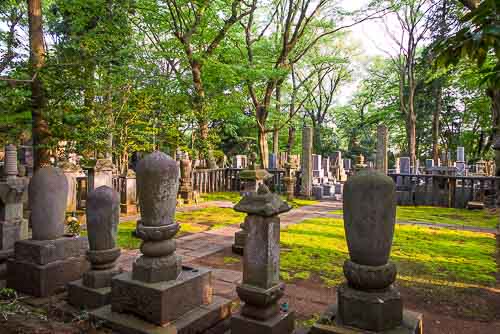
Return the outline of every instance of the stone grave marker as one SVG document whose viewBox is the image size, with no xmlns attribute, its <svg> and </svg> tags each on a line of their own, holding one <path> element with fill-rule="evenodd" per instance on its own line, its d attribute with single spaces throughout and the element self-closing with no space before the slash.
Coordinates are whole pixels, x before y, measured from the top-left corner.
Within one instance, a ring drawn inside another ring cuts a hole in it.
<svg viewBox="0 0 500 334">
<path fill-rule="evenodd" d="M 279 214 L 290 210 L 291 208 L 286 202 L 282 201 L 278 195 L 272 194 L 265 185 L 261 185 L 258 192 L 244 197 L 235 207 L 236 211 L 247 213 L 248 237 L 245 246 L 243 265 L 243 281 L 237 288 L 238 295 L 244 303 L 240 311 L 231 318 L 231 333 L 238 334 L 291 334 L 294 329 L 294 312 L 281 312 L 278 301 L 284 295 L 284 283 L 279 281 L 280 245 L 280 221 Z"/>
<path fill-rule="evenodd" d="M 64 235 L 64 229 L 65 211 L 67 202 L 68 182 L 61 169 L 50 167 L 45 167 L 38 170 L 31 179 L 29 186 L 29 199 L 31 210 L 32 239 L 17 241 L 14 246 L 15 250 L 14 257 L 7 262 L 8 273 L 7 286 L 21 292 L 38 297 L 47 297 L 63 290 L 67 283 L 78 279 L 89 269 L 89 265 L 85 257 L 85 253 L 88 248 L 87 239 L 83 237 Z"/>
<path fill-rule="evenodd" d="M 222 298 L 213 296 L 210 271 L 203 268 L 194 268 L 181 265 L 181 257 L 176 254 L 176 241 L 174 237 L 181 227 L 175 221 L 176 204 L 179 182 L 179 171 L 176 161 L 161 152 L 157 151 L 150 154 L 137 164 L 137 183 L 141 213 L 141 219 L 137 224 L 136 235 L 143 240 L 140 250 L 141 254 L 134 262 L 132 271 L 114 276 L 111 283 L 111 304 L 92 311 L 90 316 L 95 320 L 103 320 L 106 326 L 120 333 L 198 333 L 212 327 L 229 315 L 230 301 Z"/>
<path fill-rule="evenodd" d="M 343 198 L 344 210 L 344 225 L 350 258 L 345 261 L 343 269 L 347 281 L 337 288 L 337 304 L 330 307 L 327 311 L 311 330 L 311 334 L 378 333 L 422 334 L 422 315 L 408 310 L 403 310 L 403 304 L 399 291 L 393 284 L 396 279 L 397 269 L 395 264 L 389 261 L 389 257 L 394 233 L 396 210 L 395 185 L 391 178 L 377 171 L 371 170 L 363 170 L 349 179 L 345 185 Z"/>
<path fill-rule="evenodd" d="M 86 212 L 87 217 L 86 221 L 88 234 L 89 250 L 86 257 L 91 264 L 91 270 L 85 273 L 82 280 L 75 281 L 68 284 L 68 300 L 70 304 L 79 308 L 91 309 L 103 306 L 110 303 L 111 287 L 111 278 L 120 272 L 115 269 L 116 262 L 120 255 L 120 249 L 116 245 L 117 232 L 120 214 L 120 203 L 119 194 L 111 188 L 107 186 L 102 186 L 88 193 Z"/>
</svg>

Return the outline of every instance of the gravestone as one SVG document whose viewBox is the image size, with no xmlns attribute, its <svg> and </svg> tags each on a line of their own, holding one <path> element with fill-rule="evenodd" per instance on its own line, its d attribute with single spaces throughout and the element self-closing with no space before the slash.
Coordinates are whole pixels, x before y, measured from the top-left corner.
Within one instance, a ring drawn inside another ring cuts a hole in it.
<svg viewBox="0 0 500 334">
<path fill-rule="evenodd" d="M 86 212 L 87 217 L 86 221 L 87 227 L 89 246 L 89 251 L 87 251 L 87 258 L 91 265 L 91 270 L 83 274 L 83 279 L 68 283 L 68 300 L 70 304 L 76 307 L 81 308 L 91 309 L 103 306 L 110 303 L 111 285 L 111 280 L 113 276 L 119 273 L 115 268 L 116 261 L 120 255 L 120 249 L 116 247 L 116 239 L 120 213 L 120 203 L 119 194 L 109 187 L 102 186 L 88 193 Z"/>
<path fill-rule="evenodd" d="M 236 211 L 247 213 L 246 221 L 249 228 L 249 233 L 245 248 L 243 263 L 243 279 L 241 284 L 237 286 L 237 294 L 244 303 L 240 311 L 231 318 L 231 333 L 238 334 L 291 334 L 294 329 L 294 312 L 281 312 L 278 301 L 284 295 L 284 283 L 280 282 L 279 277 L 280 249 L 280 221 L 279 214 L 290 210 L 291 208 L 286 202 L 282 201 L 278 195 L 272 194 L 265 185 L 261 185 L 258 192 L 245 197 L 234 207 Z"/>
<path fill-rule="evenodd" d="M 387 156 L 388 148 L 388 129 L 386 125 L 380 124 L 377 128 L 377 142 L 376 165 L 376 169 L 382 173 L 387 174 L 388 170 L 388 154 Z"/>
<path fill-rule="evenodd" d="M 318 179 L 322 179 L 324 176 L 322 168 L 322 159 L 321 155 L 313 154 L 312 155 L 313 169 L 312 174 L 313 172 L 313 178 Z"/>
<path fill-rule="evenodd" d="M 68 182 L 68 194 L 66 210 L 68 212 L 75 212 L 77 209 L 77 177 L 84 176 L 81 169 L 75 164 L 68 161 L 60 162 L 58 166 L 61 170 L 63 170 Z"/>
<path fill-rule="evenodd" d="M 45 167 L 38 170 L 31 179 L 29 186 L 29 200 L 31 211 L 30 220 L 32 228 L 32 239 L 17 241 L 14 247 L 14 258 L 9 260 L 7 265 L 8 271 L 7 286 L 21 292 L 38 297 L 47 297 L 63 290 L 67 283 L 78 279 L 88 270 L 89 265 L 85 258 L 85 253 L 88 248 L 88 243 L 86 238 L 74 236 L 64 236 L 64 228 L 65 212 L 68 188 L 68 182 L 62 170 L 52 167 Z"/>
<path fill-rule="evenodd" d="M 295 175 L 295 167 L 293 163 L 290 158 L 290 160 L 284 164 L 285 168 L 285 176 L 283 180 L 285 185 L 287 198 L 287 201 L 291 201 L 294 199 L 295 185 L 296 180 Z"/>
<path fill-rule="evenodd" d="M 274 153 L 270 153 L 269 156 L 269 169 L 276 169 L 278 168 L 278 164 L 277 155 Z"/>
<path fill-rule="evenodd" d="M 232 167 L 235 168 L 240 169 L 247 168 L 247 156 L 243 155 L 237 155 L 233 157 L 233 162 Z"/>
<path fill-rule="evenodd" d="M 192 183 L 192 168 L 191 161 L 188 156 L 186 156 L 180 160 L 180 178 L 179 195 L 184 204 L 189 204 L 193 203 L 194 199 L 194 195 Z"/>
<path fill-rule="evenodd" d="M 402 174 L 407 175 L 411 174 L 411 169 L 410 158 L 408 157 L 400 157 L 399 160 L 399 169 L 400 169 L 399 173 Z"/>
<path fill-rule="evenodd" d="M 89 190 L 92 190 L 104 185 L 113 188 L 113 164 L 111 160 L 105 159 L 98 159 L 94 167 L 89 170 Z"/>
<path fill-rule="evenodd" d="M 123 187 L 121 187 L 120 199 L 120 203 L 121 213 L 128 215 L 132 215 L 137 214 L 137 200 L 136 179 L 136 175 L 133 169 L 128 169 L 125 175 L 121 178 L 121 182 L 123 182 Z"/>
<path fill-rule="evenodd" d="M 250 156 L 250 162 L 249 169 L 245 170 L 240 173 L 240 178 L 243 182 L 243 191 L 241 192 L 242 196 L 246 196 L 253 193 L 256 193 L 259 187 L 267 180 L 273 176 L 265 169 L 257 168 L 256 163 L 257 156 L 254 152 Z M 244 221 L 240 226 L 241 230 L 235 232 L 235 241 L 232 247 L 232 251 L 237 254 L 242 255 L 244 251 L 244 247 L 247 235 L 247 226 Z"/>
<path fill-rule="evenodd" d="M 301 195 L 306 198 L 311 198 L 312 194 L 313 176 L 312 146 L 313 142 L 313 132 L 312 128 L 308 127 L 304 127 L 302 135 L 302 151 L 301 174 Z"/>
<path fill-rule="evenodd" d="M 377 171 L 371 170 L 362 170 L 348 180 L 345 185 L 343 201 L 344 213 L 344 225 L 350 258 L 345 261 L 343 269 L 347 281 L 337 288 L 337 304 L 330 307 L 317 323 L 311 330 L 311 334 L 377 333 L 422 334 L 422 315 L 403 309 L 403 305 L 399 290 L 392 284 L 396 281 L 397 270 L 395 264 L 389 260 L 393 237 L 396 218 L 396 208 L 395 185 L 391 178 Z"/>
<path fill-rule="evenodd" d="M 142 254 L 134 261 L 132 271 L 114 276 L 111 282 L 111 304 L 90 312 L 93 320 L 104 321 L 104 325 L 119 333 L 197 333 L 209 328 L 224 319 L 229 313 L 230 300 L 212 296 L 211 271 L 201 268 L 194 268 L 181 265 L 181 257 L 176 254 L 176 241 L 174 237 L 181 227 L 175 221 L 176 204 L 179 182 L 179 172 L 177 162 L 162 152 L 157 151 L 150 154 L 137 164 L 137 187 L 141 209 L 141 219 L 137 222 L 136 235 L 143 240 L 140 249 Z"/>
<path fill-rule="evenodd" d="M 352 160 L 348 158 L 347 159 L 343 159 L 344 167 L 345 170 L 350 171 L 351 171 L 352 167 Z"/>
<path fill-rule="evenodd" d="M 463 147 L 457 147 L 457 157 L 456 161 L 459 162 L 465 162 L 465 148 Z"/>
<path fill-rule="evenodd" d="M 426 159 L 426 164 L 425 162 L 426 169 L 429 169 L 434 167 L 434 160 L 432 159 Z"/>
<path fill-rule="evenodd" d="M 8 258 L 12 257 L 14 253 L 14 245 L 16 241 L 26 238 L 28 227 L 27 221 L 23 217 L 23 197 L 26 191 L 26 179 L 17 177 L 18 170 L 17 161 L 17 148 L 13 145 L 8 145 L 5 149 L 6 154 L 5 159 L 5 167 L 4 172 L 6 176 L 5 180 L 0 180 L 0 288 L 4 288 L 6 284 L 7 274 L 7 262 Z"/>
</svg>

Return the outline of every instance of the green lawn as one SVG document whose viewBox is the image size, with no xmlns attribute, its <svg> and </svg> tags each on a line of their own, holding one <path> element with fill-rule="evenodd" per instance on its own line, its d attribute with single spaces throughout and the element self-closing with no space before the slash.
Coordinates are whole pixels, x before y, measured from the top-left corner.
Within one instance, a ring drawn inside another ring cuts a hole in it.
<svg viewBox="0 0 500 334">
<path fill-rule="evenodd" d="M 496 245 L 495 236 L 490 234 L 402 225 L 397 225 L 390 259 L 398 265 L 398 284 L 415 290 L 415 294 L 424 294 L 426 298 L 458 301 L 467 299 L 468 294 L 474 293 L 474 289 L 495 286 L 497 266 L 495 259 Z M 290 226 L 281 232 L 282 253 L 281 258 L 281 276 L 285 281 L 308 278 L 313 275 L 317 276 L 328 286 L 336 285 L 345 280 L 342 271 L 343 262 L 349 257 L 342 220 L 331 218 L 308 219 L 300 224 Z"/>
<path fill-rule="evenodd" d="M 423 206 L 398 206 L 396 218 L 400 221 L 419 222 L 423 222 L 440 224 L 461 225 L 475 227 L 496 228 L 499 221 L 498 215 L 496 213 L 485 210 L 473 210 L 437 207 Z M 342 214 L 342 210 L 337 210 L 330 213 L 334 214 Z"/>
</svg>

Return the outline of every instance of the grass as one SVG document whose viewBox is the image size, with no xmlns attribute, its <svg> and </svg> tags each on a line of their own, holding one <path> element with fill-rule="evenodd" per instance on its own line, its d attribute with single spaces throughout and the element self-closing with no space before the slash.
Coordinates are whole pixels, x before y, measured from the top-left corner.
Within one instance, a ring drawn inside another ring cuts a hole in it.
<svg viewBox="0 0 500 334">
<path fill-rule="evenodd" d="M 473 227 L 496 228 L 499 221 L 498 216 L 496 213 L 485 210 L 473 210 L 449 208 L 422 206 L 398 206 L 396 218 L 400 221 L 423 222 L 438 224 L 460 225 Z M 334 214 L 342 214 L 342 210 L 337 210 L 330 213 Z"/>
<path fill-rule="evenodd" d="M 441 229 L 437 229 L 415 226 L 397 225 L 391 255 L 391 259 L 398 264 L 400 280 L 432 281 L 440 284 L 461 285 L 481 284 L 491 286 L 495 284 L 496 263 L 494 257 L 496 249 L 495 239 L 493 235 L 482 233 Z M 305 272 L 318 274 L 328 284 L 337 284 L 343 279 L 342 265 L 348 254 L 342 219 L 317 218 L 307 220 L 300 224 L 294 225 L 282 231 L 281 238 L 283 253 L 281 260 L 281 268 L 293 278 L 298 278 L 306 276 Z"/>
<path fill-rule="evenodd" d="M 319 203 L 319 202 L 314 200 L 310 200 L 304 199 L 294 198 L 293 200 L 288 202 L 294 209 L 297 208 L 304 206 L 315 205 Z M 281 197 L 283 198 L 281 199 L 286 200 L 284 196 Z"/>
</svg>

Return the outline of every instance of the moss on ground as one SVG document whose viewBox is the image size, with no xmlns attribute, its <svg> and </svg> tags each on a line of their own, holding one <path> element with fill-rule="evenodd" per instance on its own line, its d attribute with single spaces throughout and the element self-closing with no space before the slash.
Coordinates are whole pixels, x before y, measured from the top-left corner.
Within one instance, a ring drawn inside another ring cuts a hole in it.
<svg viewBox="0 0 500 334">
<path fill-rule="evenodd" d="M 241 199 L 241 195 L 237 192 L 217 192 L 213 193 L 209 193 L 203 194 L 200 196 L 203 202 L 204 201 L 229 201 L 233 203 L 238 203 Z"/>
<path fill-rule="evenodd" d="M 494 256 L 496 249 L 495 238 L 491 234 L 399 225 L 396 229 L 395 237 L 390 259 L 398 264 L 399 280 L 408 284 L 430 284 L 434 286 L 450 287 L 494 286 L 497 267 Z M 342 219 L 317 218 L 307 220 L 299 224 L 291 226 L 281 232 L 282 251 L 281 264 L 282 278 L 286 280 L 308 277 L 312 274 L 319 275 L 327 285 L 335 285 L 344 280 L 342 269 L 343 261 L 348 258 L 348 253 Z"/>
<path fill-rule="evenodd" d="M 486 210 L 474 210 L 450 208 L 423 206 L 398 206 L 396 219 L 399 221 L 420 222 L 439 224 L 460 225 L 473 227 L 496 228 L 499 221 L 497 213 Z M 342 214 L 343 210 L 337 210 L 330 212 L 333 214 Z"/>
</svg>

